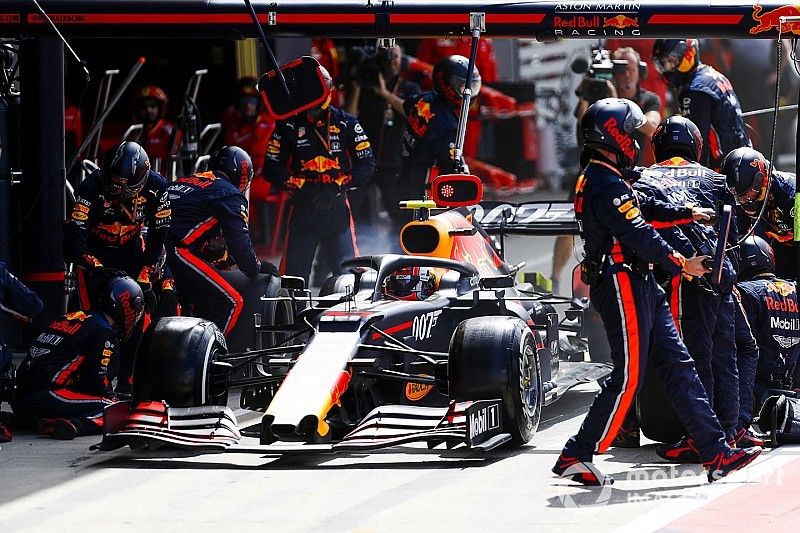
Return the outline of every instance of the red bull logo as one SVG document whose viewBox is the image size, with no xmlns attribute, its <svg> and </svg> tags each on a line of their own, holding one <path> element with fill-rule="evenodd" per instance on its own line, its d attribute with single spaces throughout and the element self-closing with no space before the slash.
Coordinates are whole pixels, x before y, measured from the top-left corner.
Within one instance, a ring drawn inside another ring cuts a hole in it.
<svg viewBox="0 0 800 533">
<path fill-rule="evenodd" d="M 619 29 L 623 29 L 631 27 L 639 28 L 638 18 L 632 18 L 621 14 L 614 17 L 608 18 L 604 16 L 603 27 L 610 27 Z"/>
<path fill-rule="evenodd" d="M 631 160 L 635 160 L 636 156 L 636 152 L 634 146 L 632 137 L 626 134 L 619 129 L 618 123 L 615 117 L 611 117 L 602 125 L 606 131 L 614 140 L 626 156 Z"/>
<path fill-rule="evenodd" d="M 423 100 L 419 100 L 416 104 L 416 111 L 418 116 L 422 118 L 428 123 L 436 114 L 432 113 L 430 103 Z"/>
<path fill-rule="evenodd" d="M 762 5 L 755 5 L 752 16 L 758 24 L 749 30 L 749 34 L 756 34 L 773 30 L 781 27 L 781 19 L 787 17 L 800 17 L 800 5 L 788 5 L 779 7 L 762 13 L 763 9 Z M 800 35 L 800 21 L 787 21 L 782 23 L 782 32 L 791 34 Z"/>
<path fill-rule="evenodd" d="M 316 156 L 314 158 L 304 162 L 301 167 L 301 172 L 304 171 L 319 173 L 324 173 L 330 170 L 340 170 L 340 165 L 338 159 L 333 159 L 323 156 Z"/>
<path fill-rule="evenodd" d="M 761 178 L 765 178 L 767 175 L 766 167 L 766 163 L 762 158 L 757 158 L 750 162 L 750 166 L 757 168 Z"/>
</svg>

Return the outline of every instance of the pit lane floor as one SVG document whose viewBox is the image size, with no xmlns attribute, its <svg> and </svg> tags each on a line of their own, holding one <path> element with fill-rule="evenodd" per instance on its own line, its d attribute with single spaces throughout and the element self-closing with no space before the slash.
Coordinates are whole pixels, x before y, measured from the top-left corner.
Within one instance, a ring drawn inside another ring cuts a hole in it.
<svg viewBox="0 0 800 533">
<path fill-rule="evenodd" d="M 95 528 L 116 531 L 169 531 L 241 529 L 257 531 L 521 531 L 627 531 L 695 531 L 715 526 L 740 531 L 749 523 L 773 531 L 789 530 L 789 517 L 800 515 L 795 487 L 800 475 L 800 447 L 785 447 L 767 452 L 747 469 L 709 486 L 699 465 L 674 467 L 661 463 L 650 444 L 638 449 L 613 449 L 596 461 L 605 472 L 615 474 L 617 481 L 612 487 L 582 488 L 553 477 L 550 470 L 565 440 L 578 428 L 597 388 L 594 384 L 576 388 L 542 413 L 542 423 L 532 442 L 521 448 L 474 456 L 410 446 L 368 454 L 322 455 L 277 458 L 246 454 L 200 454 L 178 451 L 134 452 L 126 448 L 112 452 L 93 452 L 88 449 L 100 437 L 84 437 L 65 443 L 22 432 L 0 450 L 0 531 L 86 531 Z M 247 413 L 238 410 L 237 416 L 247 419 Z"/>
</svg>

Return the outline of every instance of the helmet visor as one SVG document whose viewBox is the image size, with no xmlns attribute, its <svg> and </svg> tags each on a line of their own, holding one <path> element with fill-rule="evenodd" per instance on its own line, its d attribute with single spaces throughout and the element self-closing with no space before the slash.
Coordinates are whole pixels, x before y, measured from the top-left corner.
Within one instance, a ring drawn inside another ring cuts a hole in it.
<svg viewBox="0 0 800 533">
<path fill-rule="evenodd" d="M 678 67 L 680 63 L 680 58 L 673 54 L 668 54 L 654 58 L 654 65 L 656 69 L 659 73 L 663 74 L 675 71 Z"/>
<path fill-rule="evenodd" d="M 463 98 L 466 85 L 466 79 L 454 76 L 451 84 L 457 92 L 460 98 Z M 480 92 L 482 86 L 481 77 L 473 77 L 471 85 L 471 97 L 477 96 Z"/>
</svg>

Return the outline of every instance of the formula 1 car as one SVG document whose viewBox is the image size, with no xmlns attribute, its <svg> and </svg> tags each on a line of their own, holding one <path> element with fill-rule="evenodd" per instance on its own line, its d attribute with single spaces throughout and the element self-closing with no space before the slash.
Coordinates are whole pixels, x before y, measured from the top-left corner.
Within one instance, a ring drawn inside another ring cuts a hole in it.
<svg viewBox="0 0 800 533">
<path fill-rule="evenodd" d="M 406 203 L 420 215 L 402 229 L 400 240 L 406 255 L 364 256 L 345 262 L 347 274 L 328 280 L 318 297 L 312 297 L 299 278 L 276 280 L 264 300 L 263 324 L 256 318 L 256 350 L 227 354 L 225 338 L 211 322 L 189 317 L 164 318 L 153 328 L 138 355 L 134 376 L 134 401 L 117 403 L 106 410 L 103 449 L 165 445 L 263 453 L 373 449 L 416 441 L 489 450 L 503 444 L 522 445 L 536 433 L 542 406 L 553 403 L 574 385 L 599 379 L 610 373 L 609 365 L 584 361 L 584 351 L 572 361 L 562 354 L 560 338 L 570 329 L 578 338 L 585 303 L 534 291 L 529 285 L 515 285 L 514 276 L 523 265 L 508 266 L 496 251 L 495 244 L 466 207 L 479 202 L 483 188 L 475 176 L 449 174 L 433 182 L 433 200 Z M 389 284 L 407 272 L 426 272 L 437 280 L 435 290 L 420 299 L 399 297 Z M 242 387 L 241 407 L 263 413 L 259 425 L 241 430 L 226 400 L 230 387 Z M 565 318 L 559 322 L 555 305 L 566 305 Z M 234 372 L 248 366 L 252 372 L 234 379 Z M 430 211 L 439 207 L 454 208 L 430 217 Z"/>
</svg>

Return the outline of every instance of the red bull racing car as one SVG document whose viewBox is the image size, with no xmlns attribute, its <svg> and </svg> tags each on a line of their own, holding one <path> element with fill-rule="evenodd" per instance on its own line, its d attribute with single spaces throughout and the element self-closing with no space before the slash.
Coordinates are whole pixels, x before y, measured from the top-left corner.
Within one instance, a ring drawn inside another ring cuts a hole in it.
<svg viewBox="0 0 800 533">
<path fill-rule="evenodd" d="M 327 281 L 319 296 L 312 298 L 300 279 L 286 278 L 269 286 L 262 316 L 256 316 L 254 350 L 228 354 L 225 339 L 213 323 L 183 316 L 163 319 L 153 328 L 136 360 L 134 401 L 117 403 L 106 411 L 103 449 L 168 445 L 211 450 L 268 453 L 374 449 L 416 441 L 489 450 L 503 444 L 522 445 L 536 433 L 542 407 L 555 401 L 572 386 L 602 378 L 611 370 L 608 365 L 584 361 L 584 350 L 561 350 L 569 330 L 577 340 L 585 303 L 538 292 L 528 284 L 515 285 L 515 275 L 522 265 L 507 266 L 494 241 L 477 220 L 482 216 L 490 227 L 514 231 L 503 208 L 466 209 L 480 200 L 480 182 L 467 176 L 440 176 L 433 184 L 433 201 L 409 202 L 407 207 L 418 209 L 419 218 L 404 227 L 399 238 L 406 255 L 361 256 L 344 263 L 349 273 Z M 260 423 L 241 429 L 227 401 L 231 388 L 241 388 L 241 407 L 260 413 Z M 575 223 L 556 220 L 561 212 L 541 203 L 538 217 L 544 226 Z M 431 216 L 429 211 L 442 206 L 456 208 Z M 566 307 L 562 321 L 555 306 Z"/>
</svg>

